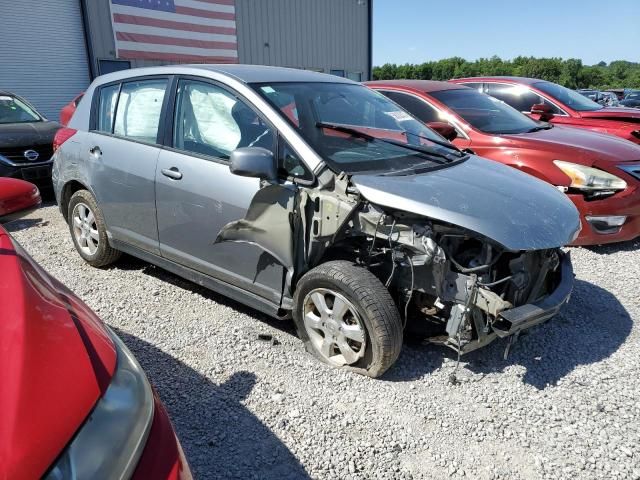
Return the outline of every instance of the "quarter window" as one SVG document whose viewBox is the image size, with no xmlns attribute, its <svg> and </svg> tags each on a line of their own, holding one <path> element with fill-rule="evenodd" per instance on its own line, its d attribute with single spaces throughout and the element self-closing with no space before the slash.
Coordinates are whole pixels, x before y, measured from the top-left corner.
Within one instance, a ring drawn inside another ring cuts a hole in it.
<svg viewBox="0 0 640 480">
<path fill-rule="evenodd" d="M 113 121 L 115 114 L 115 110 L 120 84 L 108 86 L 100 89 L 97 120 L 97 130 L 103 132 L 112 133 L 113 129 Z"/>
<path fill-rule="evenodd" d="M 117 107 L 113 132 L 117 135 L 149 143 L 156 143 L 163 101 L 166 90 L 167 80 L 148 80 L 126 83 L 122 85 Z"/>
<path fill-rule="evenodd" d="M 263 147 L 273 151 L 275 137 L 271 128 L 247 105 L 229 92 L 215 85 L 198 81 L 180 80 L 176 104 L 174 135 L 174 147 L 178 149 L 224 159 L 228 159 L 232 151 L 241 147 Z"/>
</svg>

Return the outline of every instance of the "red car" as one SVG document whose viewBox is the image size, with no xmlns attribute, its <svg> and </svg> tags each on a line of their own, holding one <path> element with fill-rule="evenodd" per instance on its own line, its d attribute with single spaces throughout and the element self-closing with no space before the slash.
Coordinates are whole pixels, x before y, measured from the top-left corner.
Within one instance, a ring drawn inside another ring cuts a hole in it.
<svg viewBox="0 0 640 480">
<path fill-rule="evenodd" d="M 2 385 L 0 393 L 0 477 L 14 480 L 43 478 L 47 480 L 79 478 L 189 479 L 191 474 L 166 412 L 136 360 L 127 348 L 79 298 L 45 272 L 0 226 L 0 363 Z M 0 198 L 8 193 L 0 186 Z"/>
<path fill-rule="evenodd" d="M 79 103 L 84 95 L 84 91 L 78 95 L 61 109 L 60 116 L 59 118 L 60 122 L 63 126 L 67 126 L 73 115 Z"/>
<path fill-rule="evenodd" d="M 549 121 L 555 124 L 587 129 L 618 136 L 640 144 L 640 111 L 632 108 L 612 107 L 604 107 L 575 91 L 554 83 L 537 79 L 518 77 L 474 77 L 449 80 L 451 82 L 468 86 L 499 99 L 520 111 L 528 114 L 538 120 Z"/>
<path fill-rule="evenodd" d="M 582 230 L 574 245 L 602 244 L 630 240 L 640 235 L 640 147 L 612 136 L 571 128 L 567 128 L 533 120 L 505 104 L 474 89 L 446 82 L 414 80 L 368 82 L 368 86 L 384 94 L 442 134 L 460 148 L 470 148 L 479 155 L 512 166 L 546 181 L 565 191 L 581 213 Z"/>
<path fill-rule="evenodd" d="M 38 207 L 41 203 L 41 197 L 38 188 L 34 185 L 26 181 L 18 179 L 6 177 L 0 177 L 0 219 L 4 222 L 12 220 L 14 216 L 20 216 Z"/>
</svg>

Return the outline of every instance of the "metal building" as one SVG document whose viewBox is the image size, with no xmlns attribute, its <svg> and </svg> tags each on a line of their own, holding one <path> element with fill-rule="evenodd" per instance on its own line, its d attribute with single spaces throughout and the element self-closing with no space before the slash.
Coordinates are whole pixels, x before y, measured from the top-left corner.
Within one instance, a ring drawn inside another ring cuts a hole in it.
<svg viewBox="0 0 640 480">
<path fill-rule="evenodd" d="M 23 0 L 19 1 L 0 0 L 3 22 L 0 34 L 0 90 L 9 90 L 27 98 L 47 117 L 57 120 L 61 107 L 83 90 L 95 76 L 126 68 L 173 63 L 205 63 L 232 62 L 283 66 L 313 70 L 348 77 L 358 81 L 371 78 L 371 44 L 372 0 L 46 0 Z M 38 35 L 24 35 L 25 30 L 38 31 Z M 143 10 L 150 13 L 145 16 L 138 13 Z M 196 22 L 190 28 L 186 22 Z"/>
</svg>

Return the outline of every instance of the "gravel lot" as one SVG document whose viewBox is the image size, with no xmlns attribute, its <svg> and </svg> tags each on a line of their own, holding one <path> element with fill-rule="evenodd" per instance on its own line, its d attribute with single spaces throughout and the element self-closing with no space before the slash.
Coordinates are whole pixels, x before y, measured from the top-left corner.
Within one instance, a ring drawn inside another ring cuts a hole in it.
<svg viewBox="0 0 640 480">
<path fill-rule="evenodd" d="M 126 256 L 113 268 L 101 270 L 87 266 L 75 252 L 66 226 L 56 207 L 49 205 L 6 227 L 44 268 L 67 285 L 116 330 L 135 353 L 168 408 L 196 478 L 324 478 L 328 479 L 425 478 L 521 479 L 556 478 L 640 479 L 640 339 L 640 242 L 588 249 L 571 249 L 578 281 L 570 303 L 556 319 L 521 338 L 504 361 L 504 341 L 463 358 L 457 386 L 447 383 L 456 361 L 453 352 L 440 347 L 406 345 L 397 364 L 382 379 L 374 380 L 323 366 L 306 354 L 289 323 L 270 320 L 263 315 L 141 261 Z M 275 341 L 259 340 L 258 334 L 270 335 Z"/>
</svg>

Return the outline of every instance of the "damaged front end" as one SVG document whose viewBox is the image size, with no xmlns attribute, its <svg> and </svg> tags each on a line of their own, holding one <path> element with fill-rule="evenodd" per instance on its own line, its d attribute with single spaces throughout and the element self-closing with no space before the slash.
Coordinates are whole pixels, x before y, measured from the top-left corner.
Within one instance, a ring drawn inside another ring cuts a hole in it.
<svg viewBox="0 0 640 480">
<path fill-rule="evenodd" d="M 462 226 L 370 201 L 347 175 L 336 175 L 328 169 L 318 176 L 315 188 L 291 184 L 266 183 L 254 198 L 245 219 L 230 223 L 219 234 L 216 242 L 227 241 L 246 242 L 258 245 L 286 267 L 281 308 L 285 312 L 292 308 L 292 299 L 297 280 L 307 271 L 328 260 L 348 260 L 367 268 L 376 275 L 391 293 L 407 327 L 422 334 L 432 342 L 449 346 L 462 354 L 483 346 L 496 338 L 513 335 L 551 318 L 569 298 L 573 282 L 573 276 L 569 255 L 556 246 L 550 246 L 556 239 L 538 237 L 531 242 L 536 246 L 546 242 L 545 248 L 522 249 L 522 240 L 513 249 Z"/>
<path fill-rule="evenodd" d="M 412 329 L 421 332 L 432 342 L 446 345 L 463 354 L 483 346 L 496 338 L 517 334 L 554 316 L 569 297 L 573 283 L 573 274 L 569 255 L 556 248 L 526 251 L 511 251 L 462 228 L 430 221 L 401 212 L 382 212 L 374 206 L 368 206 L 355 217 L 361 229 L 371 235 L 371 242 L 361 261 L 370 266 L 394 293 L 405 320 L 412 322 Z"/>
</svg>

